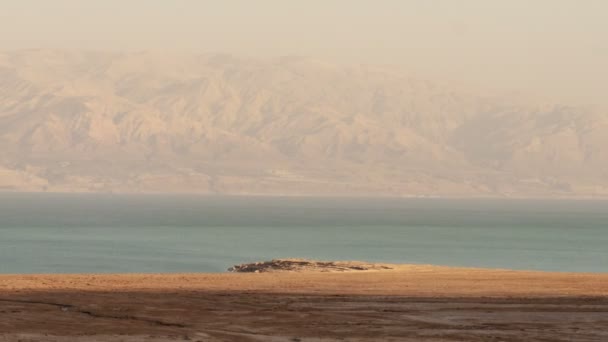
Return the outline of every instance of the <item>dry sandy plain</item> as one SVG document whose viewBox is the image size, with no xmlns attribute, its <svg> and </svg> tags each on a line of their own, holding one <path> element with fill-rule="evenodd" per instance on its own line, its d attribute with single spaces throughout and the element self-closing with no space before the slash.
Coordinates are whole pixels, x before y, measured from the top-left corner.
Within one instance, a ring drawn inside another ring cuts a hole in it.
<svg viewBox="0 0 608 342">
<path fill-rule="evenodd" d="M 0 275 L 0 341 L 155 341 L 178 340 L 206 341 L 541 341 L 608 341 L 608 274 L 577 274 L 473 269 L 412 265 L 402 265 L 390 270 L 347 272 L 299 272 L 147 275 Z"/>
</svg>

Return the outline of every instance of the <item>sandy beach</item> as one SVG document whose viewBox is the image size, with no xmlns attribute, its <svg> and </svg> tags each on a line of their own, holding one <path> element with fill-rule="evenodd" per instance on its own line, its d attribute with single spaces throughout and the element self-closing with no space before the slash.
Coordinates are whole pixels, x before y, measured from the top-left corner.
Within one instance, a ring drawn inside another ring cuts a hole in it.
<svg viewBox="0 0 608 342">
<path fill-rule="evenodd" d="M 0 341 L 154 341 L 177 340 L 208 341 L 608 341 L 608 274 L 561 273 L 457 268 L 417 265 L 392 265 L 391 269 L 350 272 L 277 272 L 263 273 L 84 275 L 0 275 Z"/>
</svg>

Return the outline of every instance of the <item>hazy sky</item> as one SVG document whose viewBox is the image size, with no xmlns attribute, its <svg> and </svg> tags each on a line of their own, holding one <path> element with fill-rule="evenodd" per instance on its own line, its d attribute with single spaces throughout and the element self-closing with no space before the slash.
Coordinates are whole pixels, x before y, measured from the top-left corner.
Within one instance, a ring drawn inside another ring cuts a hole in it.
<svg viewBox="0 0 608 342">
<path fill-rule="evenodd" d="M 5 49 L 46 47 L 52 48 L 123 49 L 168 49 L 234 53 L 254 56 L 305 55 L 347 63 L 395 64 L 433 78 L 456 80 L 487 88 L 527 92 L 571 103 L 608 104 L 604 96 L 608 74 L 608 1 L 604 0 L 373 0 L 311 0 L 303 1 L 271 0 L 224 0 L 218 1 L 188 0 L 0 0 L 0 46 Z"/>
</svg>

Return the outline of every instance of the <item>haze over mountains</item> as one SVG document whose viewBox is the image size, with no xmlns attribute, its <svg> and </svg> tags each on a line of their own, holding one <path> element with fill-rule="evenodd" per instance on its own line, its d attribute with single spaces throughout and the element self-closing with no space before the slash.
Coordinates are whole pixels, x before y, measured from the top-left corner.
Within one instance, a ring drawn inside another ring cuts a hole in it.
<svg viewBox="0 0 608 342">
<path fill-rule="evenodd" d="M 120 192 L 180 192 L 234 194 L 450 196 L 585 197 L 608 196 L 608 113 L 560 104 L 541 105 L 503 97 L 484 97 L 410 77 L 398 71 L 364 66 L 337 66 L 305 58 L 289 57 L 266 60 L 244 59 L 228 55 L 168 55 L 160 53 L 72 52 L 51 50 L 25 50 L 0 53 L 0 190 L 17 191 Z"/>
</svg>

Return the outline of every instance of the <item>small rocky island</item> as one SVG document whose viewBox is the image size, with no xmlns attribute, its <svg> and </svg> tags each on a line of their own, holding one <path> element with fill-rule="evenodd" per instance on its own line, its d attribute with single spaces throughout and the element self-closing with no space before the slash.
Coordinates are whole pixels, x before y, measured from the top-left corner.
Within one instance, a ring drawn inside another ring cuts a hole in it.
<svg viewBox="0 0 608 342">
<path fill-rule="evenodd" d="M 360 271 L 383 270 L 389 270 L 394 268 L 389 265 L 385 264 L 369 263 L 353 261 L 321 261 L 302 259 L 272 259 L 274 260 L 261 262 L 247 263 L 233 266 L 227 270 L 231 272 L 248 273 L 277 272 L 341 272 Z"/>
</svg>

